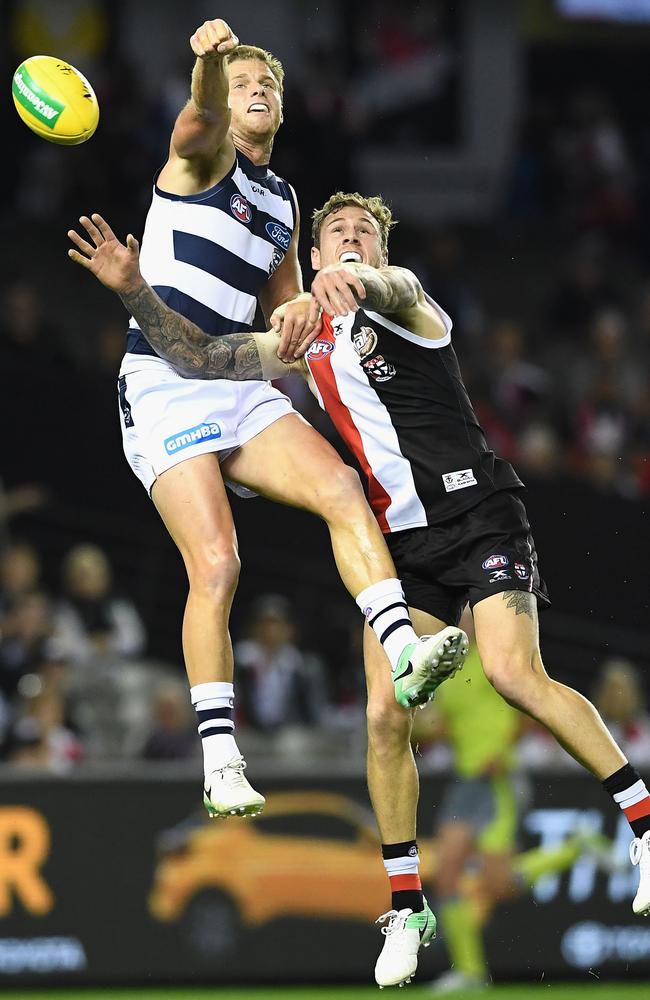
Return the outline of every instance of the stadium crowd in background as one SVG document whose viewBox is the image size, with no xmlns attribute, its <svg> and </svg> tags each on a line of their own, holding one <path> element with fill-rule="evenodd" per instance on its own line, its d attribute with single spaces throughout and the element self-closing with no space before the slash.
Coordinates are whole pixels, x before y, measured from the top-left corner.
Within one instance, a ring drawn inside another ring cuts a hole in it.
<svg viewBox="0 0 650 1000">
<path fill-rule="evenodd" d="M 424 286 L 451 315 L 465 381 L 492 446 L 527 478 L 587 483 L 601 493 L 642 500 L 650 495 L 650 169 L 650 142 L 634 128 L 633 105 L 575 81 L 566 93 L 551 95 L 531 81 L 524 96 L 497 219 L 480 225 L 449 220 L 433 229 L 402 222 L 393 235 L 392 259 L 420 274 Z M 109 727 L 110 704 L 136 704 L 144 682 L 137 666 L 146 652 L 144 628 L 133 606 L 98 604 L 78 595 L 63 602 L 60 556 L 55 547 L 37 553 L 27 544 L 11 545 L 11 515 L 57 503 L 56 484 L 80 463 L 58 444 L 43 446 L 44 423 L 48 442 L 64 442 L 71 432 L 78 436 L 88 474 L 78 488 L 89 496 L 91 479 L 102 482 L 103 460 L 93 444 L 99 436 L 111 439 L 104 452 L 121 462 L 112 413 L 115 375 L 123 349 L 126 318 L 118 306 L 86 311 L 83 323 L 71 296 L 51 297 L 18 257 L 7 261 L 0 280 L 0 397 L 7 399 L 28 376 L 40 406 L 20 409 L 20 434 L 6 440 L 0 474 L 8 483 L 0 498 L 0 547 L 3 562 L 0 601 L 0 723 L 5 759 L 41 760 L 36 732 L 57 732 L 54 758 L 69 761 L 118 751 L 160 758 L 184 754 L 184 718 L 176 708 L 173 684 L 180 666 L 165 664 L 157 676 L 154 720 L 134 715 L 113 731 Z M 308 214 L 333 188 L 331 149 L 336 149 L 336 183 L 347 190 L 360 186 L 354 153 L 378 137 L 395 112 L 400 113 L 400 143 L 412 147 L 422 66 L 436 50 L 435 79 L 429 79 L 439 133 L 450 137 L 452 125 L 440 115 L 457 100 L 452 24 L 447 45 L 436 44 L 433 4 L 394 25 L 389 4 L 373 0 L 367 20 L 377 29 L 353 36 L 348 50 L 314 42 L 297 73 L 287 76 L 285 110 L 290 127 L 281 129 L 274 154 L 276 169 L 294 181 L 303 213 L 302 258 L 307 284 Z M 136 85 L 135 67 L 121 50 L 118 27 L 98 4 L 79 59 L 91 67 L 102 110 L 102 125 L 92 140 L 67 157 L 15 125 L 10 101 L 0 107 L 3 124 L 11 119 L 20 171 L 11 171 L 0 197 L 8 219 L 7 244 L 27 223 L 60 235 L 84 205 L 110 206 L 114 221 L 138 232 L 148 203 L 153 175 L 167 155 L 162 143 L 186 95 L 191 61 L 170 63 L 164 85 L 155 95 Z M 336 658 L 327 655 L 327 635 L 311 634 L 309 650 L 290 636 L 271 654 L 245 621 L 237 632 L 244 724 L 271 734 L 285 710 L 297 723 L 356 727 L 363 695 L 341 662 L 361 662 L 357 621 L 340 629 L 348 651 Z M 610 666 L 595 697 L 604 714 L 634 746 L 635 759 L 646 761 L 647 715 L 627 718 L 622 691 L 634 686 L 630 672 Z M 329 423 L 301 381 L 281 384 L 311 423 L 334 440 Z M 555 759 L 539 734 L 527 733 L 522 748 L 524 763 Z M 21 21 L 16 17 L 3 58 L 18 62 Z M 120 692 L 101 664 L 128 664 Z M 380 89 L 373 67 L 379 54 L 390 75 L 392 87 Z M 55 287 L 68 262 L 57 249 L 48 278 Z M 89 720 L 98 690 L 107 709 L 103 726 Z M 527 281 L 514 283 L 508 266 L 512 246 Z M 70 427 L 70 414 L 85 413 L 86 425 Z M 89 729 L 105 735 L 89 743 Z M 96 554 L 97 565 L 113 554 Z M 81 527 L 76 542 L 87 542 Z"/>
</svg>

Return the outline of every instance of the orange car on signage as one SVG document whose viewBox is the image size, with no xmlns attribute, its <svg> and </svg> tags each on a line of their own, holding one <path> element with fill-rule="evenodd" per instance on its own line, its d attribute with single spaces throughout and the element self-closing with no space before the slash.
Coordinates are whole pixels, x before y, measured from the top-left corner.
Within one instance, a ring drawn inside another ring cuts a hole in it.
<svg viewBox="0 0 650 1000">
<path fill-rule="evenodd" d="M 352 800 L 337 794 L 314 792 L 293 792 L 269 795 L 263 815 L 247 821 L 230 820 L 220 823 L 207 820 L 185 830 L 171 831 L 163 840 L 149 902 L 150 913 L 158 920 L 168 922 L 180 920 L 194 899 L 210 890 L 231 901 L 243 925 L 258 926 L 275 918 L 309 916 L 370 922 L 388 906 L 388 886 L 381 858 L 380 842 L 371 813 Z M 431 875 L 431 849 L 422 858 L 421 873 L 424 881 Z"/>
</svg>

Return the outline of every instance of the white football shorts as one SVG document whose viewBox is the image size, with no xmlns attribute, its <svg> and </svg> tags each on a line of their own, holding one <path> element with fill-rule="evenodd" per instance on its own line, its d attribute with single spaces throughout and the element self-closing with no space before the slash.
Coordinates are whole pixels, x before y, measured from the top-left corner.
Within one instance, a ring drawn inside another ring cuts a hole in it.
<svg viewBox="0 0 650 1000">
<path fill-rule="evenodd" d="M 267 381 L 239 381 L 188 379 L 181 377 L 164 359 L 126 353 L 122 363 L 118 380 L 118 396 L 124 452 L 131 468 L 149 493 L 157 477 L 173 466 L 201 454 L 217 452 L 222 460 L 284 415 L 295 412 L 290 400 Z M 233 490 L 242 496 L 254 496 L 251 490 L 229 483 Z"/>
</svg>

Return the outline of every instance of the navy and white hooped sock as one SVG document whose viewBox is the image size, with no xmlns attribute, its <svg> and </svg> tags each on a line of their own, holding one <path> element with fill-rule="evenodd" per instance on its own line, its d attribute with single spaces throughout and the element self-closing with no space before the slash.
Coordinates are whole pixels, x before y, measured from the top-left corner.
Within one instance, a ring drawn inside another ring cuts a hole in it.
<svg viewBox="0 0 650 1000">
<path fill-rule="evenodd" d="M 206 777 L 214 771 L 224 767 L 234 758 L 240 755 L 234 736 L 233 710 L 234 706 L 234 691 L 233 684 L 229 682 L 208 682 L 191 687 L 190 691 L 192 703 L 196 711 L 199 723 L 198 732 L 202 739 L 204 762 L 204 772 Z"/>
<path fill-rule="evenodd" d="M 356 602 L 382 645 L 394 671 L 397 666 L 399 657 L 406 645 L 419 641 L 411 622 L 405 597 L 399 579 L 394 578 L 384 580 L 365 589 L 357 596 Z"/>
</svg>

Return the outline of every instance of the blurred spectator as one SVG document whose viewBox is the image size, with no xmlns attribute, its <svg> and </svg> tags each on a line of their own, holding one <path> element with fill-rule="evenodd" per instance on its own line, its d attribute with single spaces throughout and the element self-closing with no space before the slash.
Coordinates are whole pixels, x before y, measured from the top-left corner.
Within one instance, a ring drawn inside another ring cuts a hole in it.
<svg viewBox="0 0 650 1000">
<path fill-rule="evenodd" d="M 29 544 L 22 542 L 15 542 L 0 553 L 0 627 L 2 623 L 2 616 L 12 609 L 20 598 L 39 589 L 41 574 L 41 562 L 36 550 Z"/>
<path fill-rule="evenodd" d="M 32 591 L 24 594 L 15 600 L 11 609 L 3 616 L 0 640 L 0 692 L 9 700 L 16 694 L 20 680 L 25 674 L 38 673 L 42 663 L 49 658 L 52 641 L 52 620 L 50 603 L 46 595 L 39 591 Z"/>
<path fill-rule="evenodd" d="M 562 193 L 561 209 L 580 227 L 599 227 L 616 231 L 628 229 L 633 222 L 635 210 L 635 179 L 632 164 L 618 117 L 605 94 L 590 91 L 578 91 L 571 96 L 568 103 L 568 121 L 557 131 L 555 150 Z"/>
<path fill-rule="evenodd" d="M 325 707 L 324 678 L 320 661 L 312 655 L 302 652 L 296 644 L 296 627 L 292 609 L 287 599 L 280 595 L 264 595 L 253 605 L 249 622 L 249 638 L 239 641 L 234 647 L 235 671 L 238 682 L 238 705 L 242 712 L 244 722 L 257 729 L 272 732 L 288 725 L 313 725 L 319 723 Z"/>
<path fill-rule="evenodd" d="M 490 390 L 491 400 L 496 411 L 511 430 L 519 430 L 529 421 L 537 418 L 545 412 L 550 386 L 549 376 L 543 369 L 526 358 L 526 347 L 525 336 L 520 324 L 512 320 L 501 320 L 495 324 L 490 336 L 488 349 Z"/>
<path fill-rule="evenodd" d="M 593 697 L 593 701 L 617 743 L 628 758 L 639 762 L 639 766 L 650 767 L 650 716 L 648 712 L 639 670 L 631 661 L 623 658 L 612 658 L 605 661 L 600 668 Z"/>
<path fill-rule="evenodd" d="M 576 355 L 571 374 L 572 385 L 570 390 L 572 398 L 579 400 L 584 399 L 597 381 L 602 378 L 616 387 L 616 391 L 628 405 L 640 398 L 647 376 L 642 367 L 639 353 L 630 341 L 627 319 L 622 311 L 609 308 L 596 313 L 591 324 L 589 349 Z"/>
<path fill-rule="evenodd" d="M 63 594 L 55 612 L 55 628 L 57 641 L 62 655 L 77 663 L 86 663 L 96 658 L 112 654 L 123 657 L 134 657 L 143 652 L 146 642 L 145 628 L 137 610 L 131 601 L 114 593 L 111 567 L 105 553 L 95 545 L 80 544 L 69 551 L 63 564 Z"/>
<path fill-rule="evenodd" d="M 547 305 L 547 322 L 544 332 L 545 342 L 557 346 L 569 347 L 574 352 L 586 338 L 590 324 L 598 311 L 620 306 L 620 294 L 611 279 L 605 246 L 602 240 L 593 235 L 583 237 L 574 244 L 567 258 L 563 272 L 556 280 Z"/>
<path fill-rule="evenodd" d="M 190 710 L 187 689 L 185 685 L 166 681 L 156 692 L 152 708 L 152 727 L 142 749 L 142 757 L 149 760 L 173 760 L 195 757 L 201 753 L 200 740 L 197 735 L 195 720 Z"/>
<path fill-rule="evenodd" d="M 552 478 L 562 473 L 563 469 L 561 442 L 557 433 L 551 424 L 540 422 L 533 422 L 524 428 L 517 437 L 517 466 L 523 474 L 530 473 L 536 478 L 545 479 Z"/>
<path fill-rule="evenodd" d="M 9 762 L 17 766 L 29 768 L 42 768 L 55 773 L 66 773 L 83 758 L 83 744 L 65 723 L 65 703 L 61 693 L 47 689 L 25 701 L 23 712 L 15 723 L 10 737 L 8 753 Z"/>
<path fill-rule="evenodd" d="M 48 501 L 48 489 L 40 484 L 26 484 L 6 490 L 0 478 L 0 552 L 9 544 L 11 520 L 15 517 L 37 510 L 46 505 Z"/>
</svg>

